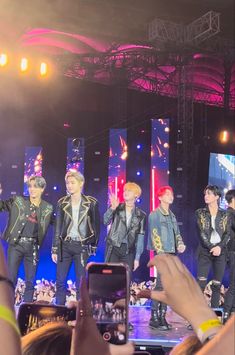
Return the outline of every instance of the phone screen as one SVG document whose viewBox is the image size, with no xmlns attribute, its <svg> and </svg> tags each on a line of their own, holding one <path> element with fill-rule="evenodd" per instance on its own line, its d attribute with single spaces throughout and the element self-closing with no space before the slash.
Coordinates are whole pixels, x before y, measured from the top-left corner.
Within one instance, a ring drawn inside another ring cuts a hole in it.
<svg viewBox="0 0 235 355">
<path fill-rule="evenodd" d="M 69 309 L 65 306 L 47 305 L 38 304 L 30 303 L 24 303 L 19 307 L 18 317 L 17 317 L 21 334 L 22 336 L 27 334 L 32 331 L 44 325 L 49 322 L 62 321 L 68 321 L 76 319 L 76 308 Z"/>
<path fill-rule="evenodd" d="M 126 266 L 121 264 L 99 264 L 93 263 L 89 265 L 88 272 L 88 284 L 90 297 L 92 305 L 93 316 L 95 319 L 98 327 L 104 339 L 114 344 L 123 344 L 127 342 L 128 336 L 128 316 L 129 294 L 129 287 L 128 276 L 129 274 Z"/>
</svg>

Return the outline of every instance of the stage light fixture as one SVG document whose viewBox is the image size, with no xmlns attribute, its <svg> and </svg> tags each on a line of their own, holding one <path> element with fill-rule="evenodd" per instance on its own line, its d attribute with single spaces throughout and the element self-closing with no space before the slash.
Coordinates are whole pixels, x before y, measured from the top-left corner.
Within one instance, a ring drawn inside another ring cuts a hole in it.
<svg viewBox="0 0 235 355">
<path fill-rule="evenodd" d="M 225 130 L 222 130 L 219 135 L 219 139 L 221 143 L 225 144 L 228 143 L 229 139 L 230 139 L 230 135 L 229 131 Z"/>
<path fill-rule="evenodd" d="M 0 66 L 3 67 L 7 65 L 8 61 L 8 57 L 6 53 L 1 53 L 0 56 Z"/>
<path fill-rule="evenodd" d="M 47 75 L 48 73 L 48 67 L 47 63 L 43 62 L 41 62 L 40 65 L 40 75 L 43 77 Z"/>
<path fill-rule="evenodd" d="M 141 176 L 142 172 L 141 174 L 141 171 L 137 171 L 136 174 L 137 176 Z"/>
<path fill-rule="evenodd" d="M 58 189 L 59 189 L 57 185 L 54 185 L 53 188 L 54 191 L 58 191 Z"/>
<path fill-rule="evenodd" d="M 137 144 L 136 148 L 139 150 L 143 147 L 142 146 L 141 144 Z"/>
<path fill-rule="evenodd" d="M 24 57 L 25 58 L 21 58 L 20 64 L 20 68 L 21 72 L 26 72 L 28 69 L 28 59 Z"/>
</svg>

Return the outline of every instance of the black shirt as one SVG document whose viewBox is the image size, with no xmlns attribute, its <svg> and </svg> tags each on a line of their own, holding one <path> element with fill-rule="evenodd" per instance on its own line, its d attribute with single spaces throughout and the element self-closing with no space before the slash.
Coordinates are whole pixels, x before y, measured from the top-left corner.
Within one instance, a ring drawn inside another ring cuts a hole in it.
<svg viewBox="0 0 235 355">
<path fill-rule="evenodd" d="M 22 231 L 21 236 L 29 238 L 37 238 L 38 232 L 38 227 L 37 212 L 37 208 L 35 205 L 31 204 L 30 207 L 30 213 L 27 217 L 27 221 Z"/>
</svg>

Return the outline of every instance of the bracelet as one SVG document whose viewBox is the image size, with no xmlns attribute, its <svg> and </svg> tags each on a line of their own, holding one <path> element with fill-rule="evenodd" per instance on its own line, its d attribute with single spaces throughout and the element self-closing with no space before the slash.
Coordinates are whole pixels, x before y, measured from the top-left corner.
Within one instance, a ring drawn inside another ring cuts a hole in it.
<svg viewBox="0 0 235 355">
<path fill-rule="evenodd" d="M 0 276 L 0 283 L 2 281 L 7 283 L 13 290 L 14 293 L 15 291 L 15 287 L 13 282 L 8 278 L 1 275 Z"/>
<path fill-rule="evenodd" d="M 205 340 L 204 337 L 205 333 L 209 330 L 213 329 L 214 328 L 220 327 L 222 325 L 219 319 L 217 318 L 218 319 L 214 318 L 216 319 L 211 319 L 207 320 L 201 324 L 200 325 L 198 328 L 197 333 L 197 335 L 199 339 L 202 343 L 204 343 L 208 337 Z M 209 337 L 211 336 L 210 334 Z"/>
<path fill-rule="evenodd" d="M 2 319 L 4 320 L 13 327 L 17 334 L 20 336 L 20 332 L 16 321 L 15 316 L 13 312 L 10 308 L 6 307 L 7 306 L 0 305 L 0 319 Z"/>
</svg>

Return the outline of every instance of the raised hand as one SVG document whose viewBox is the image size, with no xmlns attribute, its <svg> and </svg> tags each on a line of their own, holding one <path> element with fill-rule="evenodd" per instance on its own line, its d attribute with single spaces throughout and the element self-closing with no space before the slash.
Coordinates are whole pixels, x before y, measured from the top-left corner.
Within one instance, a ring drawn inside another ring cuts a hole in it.
<svg viewBox="0 0 235 355">
<path fill-rule="evenodd" d="M 111 206 L 111 209 L 114 210 L 118 207 L 119 203 L 119 199 L 114 195 L 116 194 L 111 193 L 109 197 Z"/>
</svg>

